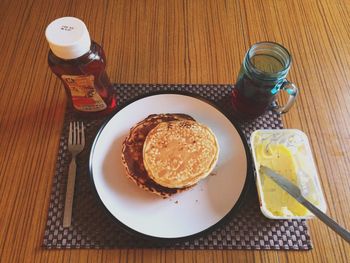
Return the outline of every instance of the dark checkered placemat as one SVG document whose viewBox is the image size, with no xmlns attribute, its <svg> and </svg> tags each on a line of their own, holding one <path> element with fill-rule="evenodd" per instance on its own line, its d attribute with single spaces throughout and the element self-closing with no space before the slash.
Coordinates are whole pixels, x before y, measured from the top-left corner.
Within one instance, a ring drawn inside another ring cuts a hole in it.
<svg viewBox="0 0 350 263">
<path fill-rule="evenodd" d="M 168 243 L 145 240 L 126 231 L 107 213 L 96 196 L 89 174 L 88 164 L 90 148 L 95 136 L 105 119 L 84 121 L 86 125 L 87 144 L 84 151 L 77 159 L 77 172 L 73 210 L 72 227 L 63 229 L 62 223 L 66 183 L 70 158 L 67 148 L 68 124 L 73 117 L 69 110 L 67 111 L 61 136 L 49 207 L 47 222 L 43 242 L 43 246 L 47 248 L 142 248 L 163 247 L 175 249 L 271 249 L 304 250 L 312 249 L 312 245 L 305 220 L 270 220 L 264 217 L 260 211 L 256 189 L 254 184 L 249 188 L 247 196 L 239 210 L 225 223 L 208 233 L 196 238 L 175 243 Z M 230 95 L 233 87 L 228 85 L 138 85 L 125 84 L 114 86 L 118 96 L 119 108 L 138 97 L 157 92 L 187 92 L 201 96 L 215 103 L 224 111 L 230 112 Z M 280 117 L 271 111 L 253 121 L 239 124 L 248 141 L 253 130 L 264 128 L 281 129 L 282 125 Z"/>
</svg>

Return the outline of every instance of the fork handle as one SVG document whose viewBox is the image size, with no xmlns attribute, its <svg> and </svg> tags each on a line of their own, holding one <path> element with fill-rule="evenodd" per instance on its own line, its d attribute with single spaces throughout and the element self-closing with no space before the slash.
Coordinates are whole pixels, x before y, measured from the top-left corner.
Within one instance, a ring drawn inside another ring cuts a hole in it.
<svg viewBox="0 0 350 263">
<path fill-rule="evenodd" d="M 75 157 L 73 157 L 70 163 L 69 168 L 67 185 L 66 192 L 65 202 L 63 220 L 63 227 L 70 227 L 71 225 L 72 214 L 72 210 L 74 191 L 75 184 L 76 170 L 76 162 Z"/>
</svg>

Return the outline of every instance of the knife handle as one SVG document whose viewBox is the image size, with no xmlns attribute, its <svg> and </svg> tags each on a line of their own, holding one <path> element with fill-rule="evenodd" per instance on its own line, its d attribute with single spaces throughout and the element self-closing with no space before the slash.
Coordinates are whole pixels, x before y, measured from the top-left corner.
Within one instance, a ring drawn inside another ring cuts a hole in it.
<svg viewBox="0 0 350 263">
<path fill-rule="evenodd" d="M 345 229 L 332 219 L 329 217 L 319 209 L 310 202 L 303 197 L 304 196 L 300 196 L 296 199 L 301 203 L 316 216 L 338 234 L 349 243 L 350 243 L 350 232 Z"/>
</svg>

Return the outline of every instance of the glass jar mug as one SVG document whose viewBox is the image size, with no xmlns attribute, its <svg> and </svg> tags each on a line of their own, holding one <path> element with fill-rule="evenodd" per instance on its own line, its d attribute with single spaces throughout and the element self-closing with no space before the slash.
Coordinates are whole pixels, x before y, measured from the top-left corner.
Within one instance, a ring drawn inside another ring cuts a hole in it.
<svg viewBox="0 0 350 263">
<path fill-rule="evenodd" d="M 243 62 L 235 85 L 232 94 L 232 103 L 234 114 L 237 118 L 242 120 L 253 119 L 265 113 L 268 109 L 272 109 L 279 113 L 285 113 L 291 108 L 294 103 L 299 91 L 296 85 L 288 81 L 286 78 L 290 68 L 292 59 L 287 49 L 277 43 L 271 42 L 260 42 L 253 45 L 246 54 Z M 284 91 L 289 94 L 289 98 L 286 104 L 282 106 L 273 105 L 277 95 L 280 91 Z"/>
</svg>

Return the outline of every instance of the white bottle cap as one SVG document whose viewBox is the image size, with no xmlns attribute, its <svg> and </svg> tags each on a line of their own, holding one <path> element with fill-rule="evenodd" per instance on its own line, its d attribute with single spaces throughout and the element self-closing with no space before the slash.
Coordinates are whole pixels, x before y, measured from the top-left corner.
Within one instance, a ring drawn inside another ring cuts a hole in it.
<svg viewBox="0 0 350 263">
<path fill-rule="evenodd" d="M 45 34 L 51 50 L 57 56 L 63 59 L 74 59 L 79 57 L 86 53 L 90 50 L 91 42 L 90 36 L 86 26 L 83 21 L 77 18 L 73 17 L 63 17 L 57 19 L 53 21 L 47 26 Z"/>
</svg>

